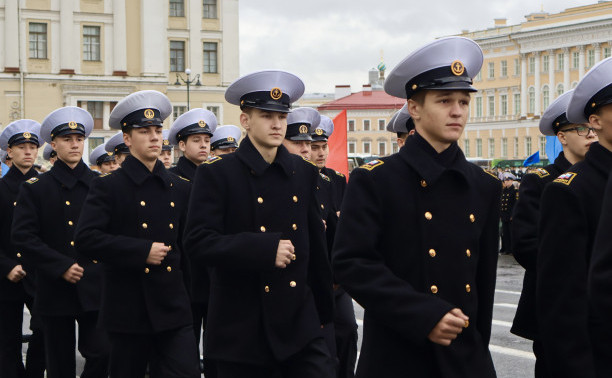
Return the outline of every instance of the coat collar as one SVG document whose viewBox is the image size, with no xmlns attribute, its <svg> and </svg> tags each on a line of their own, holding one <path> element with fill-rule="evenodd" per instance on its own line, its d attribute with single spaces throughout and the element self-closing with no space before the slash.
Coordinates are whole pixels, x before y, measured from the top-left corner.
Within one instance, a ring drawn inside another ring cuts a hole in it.
<svg viewBox="0 0 612 378">
<path fill-rule="evenodd" d="M 608 177 L 612 168 L 612 152 L 607 149 L 599 144 L 598 142 L 594 142 L 590 147 L 586 155 L 585 160 L 599 171 L 606 177 Z"/>
<path fill-rule="evenodd" d="M 9 187 L 10 191 L 16 193 L 18 190 L 21 183 L 29 179 L 38 175 L 38 173 L 33 167 L 28 170 L 25 175 L 16 167 L 12 167 L 8 172 L 1 180 Z"/>
<path fill-rule="evenodd" d="M 562 171 L 560 172 L 564 172 L 569 169 L 572 165 L 565 157 L 563 152 L 561 152 L 554 161 L 553 165 L 554 164 Z"/>
<path fill-rule="evenodd" d="M 92 173 L 81 159 L 74 170 L 61 160 L 58 158 L 49 172 L 52 176 L 62 184 L 70 189 L 71 189 L 80 181 L 88 186 L 92 176 L 87 173 Z"/>
<path fill-rule="evenodd" d="M 236 156 L 258 176 L 263 175 L 270 165 L 279 165 L 288 177 L 294 171 L 294 162 L 291 155 L 287 149 L 282 145 L 278 146 L 277 154 L 273 163 L 269 164 L 265 161 L 259 152 L 252 143 L 248 135 L 247 135 L 241 143 L 236 152 Z"/>
<path fill-rule="evenodd" d="M 162 181 L 166 187 L 169 187 L 171 183 L 171 178 L 170 174 L 166 169 L 162 162 L 158 160 L 157 161 L 152 172 L 140 161 L 132 155 L 128 155 L 122 164 L 120 169 L 138 186 L 142 185 L 148 178 L 152 176 L 156 177 Z"/>
<path fill-rule="evenodd" d="M 195 176 L 195 172 L 197 167 L 194 163 L 182 155 L 177 162 L 177 167 L 182 176 L 190 180 L 193 180 Z"/>
</svg>

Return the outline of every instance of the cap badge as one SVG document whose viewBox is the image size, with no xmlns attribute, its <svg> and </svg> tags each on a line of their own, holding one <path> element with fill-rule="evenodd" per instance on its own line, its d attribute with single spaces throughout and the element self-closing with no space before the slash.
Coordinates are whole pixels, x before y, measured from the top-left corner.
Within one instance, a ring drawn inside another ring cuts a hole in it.
<svg viewBox="0 0 612 378">
<path fill-rule="evenodd" d="M 75 121 L 71 121 L 68 123 L 68 127 L 73 130 L 77 128 L 77 123 Z"/>
<path fill-rule="evenodd" d="M 25 139 L 29 139 L 31 138 L 31 134 L 29 132 L 25 132 L 24 131 L 23 136 Z"/>
<path fill-rule="evenodd" d="M 316 135 L 320 135 L 319 136 L 323 135 L 323 133 L 324 133 L 322 129 L 318 128 L 315 131 Z"/>
<path fill-rule="evenodd" d="M 281 97 L 283 93 L 281 89 L 277 87 L 275 87 L 271 89 L 270 93 L 270 97 L 274 100 L 279 100 Z"/>
<path fill-rule="evenodd" d="M 299 128 L 299 133 L 302 134 L 306 134 L 308 131 L 308 127 L 305 125 L 301 125 Z"/>
<path fill-rule="evenodd" d="M 154 118 L 154 111 L 151 109 L 146 109 L 144 112 L 144 116 L 148 119 L 150 119 Z"/>
<path fill-rule="evenodd" d="M 227 141 L 230 142 L 234 142 L 235 140 L 233 137 L 229 136 L 228 138 L 227 136 Z"/>
<path fill-rule="evenodd" d="M 206 122 L 202 120 L 199 120 L 198 124 L 200 128 L 206 127 Z"/>
<path fill-rule="evenodd" d="M 113 152 L 107 152 L 108 157 L 109 156 L 112 156 L 113 154 Z"/>
<path fill-rule="evenodd" d="M 163 145 L 167 145 L 165 146 L 169 145 L 169 140 L 164 140 L 163 143 Z"/>
<path fill-rule="evenodd" d="M 465 68 L 462 62 L 458 60 L 456 60 L 451 63 L 451 70 L 454 75 L 459 76 L 463 74 L 465 70 Z"/>
</svg>

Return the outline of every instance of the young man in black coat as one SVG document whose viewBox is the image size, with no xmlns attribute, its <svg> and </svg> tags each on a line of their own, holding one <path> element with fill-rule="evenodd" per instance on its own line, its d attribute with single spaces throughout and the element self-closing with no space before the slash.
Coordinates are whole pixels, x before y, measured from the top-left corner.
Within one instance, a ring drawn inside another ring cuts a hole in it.
<svg viewBox="0 0 612 378">
<path fill-rule="evenodd" d="M 291 103 L 303 95 L 304 85 L 299 78 L 287 72 L 270 70 L 257 72 L 238 79 L 227 89 L 225 97 L 229 103 L 242 106 L 241 123 L 248 133 L 235 153 L 212 159 L 198 168 L 192 189 L 185 240 L 185 246 L 197 267 L 211 270 L 211 289 L 204 347 L 206 357 L 216 360 L 219 378 L 262 377 L 333 377 L 333 367 L 329 352 L 322 335 L 321 325 L 331 322 L 333 314 L 332 280 L 325 242 L 324 228 L 315 195 L 318 172 L 312 164 L 290 153 L 282 145 L 287 125 L 286 117 Z"/>
<path fill-rule="evenodd" d="M 85 359 L 85 365 L 81 377 L 106 377 L 108 373 L 108 342 L 105 332 L 97 326 L 102 282 L 102 268 L 97 262 L 85 256 L 75 249 L 74 234 L 82 207 L 93 179 L 99 175 L 90 170 L 82 160 L 85 139 L 93 129 L 93 119 L 87 111 L 77 107 L 65 107 L 55 110 L 46 117 L 41 126 L 41 137 L 52 145 L 57 154 L 58 159 L 50 171 L 30 179 L 21 187 L 15 207 L 11 239 L 25 261 L 36 269 L 37 278 L 34 309 L 42 318 L 45 342 L 47 377 L 52 378 L 62 378 L 76 375 L 75 346 L 75 320 L 79 325 L 78 349 Z"/>
<path fill-rule="evenodd" d="M 0 148 L 8 152 L 13 165 L 0 181 L 0 248 L 0 371 L 3 377 L 14 378 L 25 376 L 33 378 L 44 376 L 44 351 L 42 326 L 33 306 L 35 291 L 35 277 L 34 270 L 23 262 L 22 255 L 11 241 L 11 233 L 13 214 L 19 189 L 23 182 L 38 175 L 34 166 L 40 143 L 40 124 L 34 120 L 24 119 L 10 123 L 0 135 Z M 28 308 L 31 316 L 30 321 L 31 336 L 28 345 L 26 368 L 22 362 L 22 328 L 24 303 Z"/>
<path fill-rule="evenodd" d="M 566 115 L 566 109 L 572 94 L 574 90 L 570 90 L 557 98 L 545 111 L 539 123 L 540 132 L 544 135 L 551 136 L 556 135 L 564 149 L 553 163 L 543 168 L 537 168 L 534 172 L 523 176 L 519 190 L 519 197 L 513 214 L 512 229 L 512 237 L 513 253 L 516 260 L 525 270 L 521 295 L 511 330 L 513 334 L 533 340 L 533 350 L 536 357 L 535 376 L 538 378 L 547 376 L 542 345 L 539 340 L 536 313 L 536 265 L 539 239 L 538 230 L 538 222 L 540 214 L 540 204 L 541 196 L 545 186 L 565 171 L 572 165 L 583 160 L 591 144 L 597 140 L 597 136 L 581 124 L 573 124 L 568 121 Z"/>
<path fill-rule="evenodd" d="M 542 343 L 547 372 L 552 377 L 596 377 L 596 367 L 594 362 L 593 345 L 601 335 L 589 335 L 589 327 L 597 321 L 590 317 L 587 298 L 587 277 L 594 239 L 600 216 L 604 190 L 612 165 L 612 97 L 611 93 L 612 59 L 605 59 L 589 71 L 574 90 L 566 111 L 568 121 L 575 124 L 589 124 L 584 133 L 597 133 L 599 141 L 592 143 L 583 161 L 574 165 L 546 186 L 542 195 L 539 228 L 540 235 L 537 262 L 536 307 L 539 336 Z"/>
<path fill-rule="evenodd" d="M 496 272 L 501 182 L 467 161 L 457 144 L 467 121 L 472 79 L 479 71 L 484 58 L 476 42 L 460 37 L 450 37 L 435 41 L 411 54 L 392 71 L 385 83 L 385 91 L 393 96 L 407 98 L 408 109 L 416 127 L 416 133 L 408 138 L 398 153 L 369 163 L 353 171 L 346 191 L 332 255 L 335 276 L 339 284 L 365 309 L 363 340 L 356 377 L 434 377 L 491 378 L 496 376 L 488 345 L 490 337 Z"/>
<path fill-rule="evenodd" d="M 110 366 L 110 377 L 143 377 L 148 363 L 151 378 L 194 378 L 200 376 L 188 293 L 184 279 L 182 236 L 190 187 L 187 181 L 169 172 L 158 158 L 162 148 L 162 122 L 171 112 L 171 105 L 166 96 L 159 92 L 150 90 L 132 93 L 117 104 L 110 116 L 110 127 L 123 129 L 125 143 L 131 150 L 119 169 L 95 181 L 84 205 L 76 236 L 77 249 L 91 258 L 101 261 L 105 266 L 104 294 L 100 318 L 109 335 L 111 345 Z"/>
</svg>

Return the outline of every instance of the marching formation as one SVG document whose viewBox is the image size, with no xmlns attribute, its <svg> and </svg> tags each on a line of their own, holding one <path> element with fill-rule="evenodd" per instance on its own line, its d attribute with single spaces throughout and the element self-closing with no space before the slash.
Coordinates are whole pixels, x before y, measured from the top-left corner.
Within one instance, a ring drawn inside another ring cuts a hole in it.
<svg viewBox="0 0 612 378">
<path fill-rule="evenodd" d="M 94 126 L 90 113 L 78 107 L 64 107 L 51 112 L 41 123 L 25 119 L 13 122 L 1 132 L 0 145 L 13 165 L 0 182 L 0 375 L 4 377 L 76 377 L 75 350 L 86 359 L 80 377 L 139 377 L 302 378 L 391 377 L 489 378 L 497 375 L 489 350 L 501 220 L 502 232 L 501 252 L 512 253 L 525 270 L 522 296 L 511 332 L 534 341 L 537 377 L 612 377 L 612 327 L 611 323 L 612 251 L 610 233 L 612 217 L 612 57 L 604 60 L 590 70 L 576 87 L 553 101 L 540 120 L 541 133 L 557 137 L 564 149 L 554 163 L 524 176 L 517 194 L 510 175 L 501 179 L 468 162 L 457 143 L 467 123 L 473 79 L 481 69 L 484 54 L 474 40 L 451 36 L 427 44 L 400 61 L 384 83 L 386 93 L 407 100 L 386 127 L 398 136 L 399 153 L 371 161 L 353 171 L 350 178 L 326 166 L 334 122 L 312 108 L 291 108 L 306 90 L 301 78 L 288 72 L 268 69 L 243 76 L 226 88 L 225 99 L 241 109 L 240 126 L 218 124 L 213 112 L 196 107 L 162 128 L 173 107 L 165 94 L 151 90 L 132 93 L 113 107 L 108 124 L 119 132 L 90 153 L 91 170 L 82 160 L 85 141 Z M 21 351 L 24 304 L 31 313 L 31 334 L 24 365 Z M 363 340 L 358 359 L 354 299 L 365 309 Z M 53 164 L 50 171 L 39 175 L 33 167 L 41 144 L 47 143 L 42 156 Z M 183 153 L 173 168 L 173 147 Z"/>
</svg>

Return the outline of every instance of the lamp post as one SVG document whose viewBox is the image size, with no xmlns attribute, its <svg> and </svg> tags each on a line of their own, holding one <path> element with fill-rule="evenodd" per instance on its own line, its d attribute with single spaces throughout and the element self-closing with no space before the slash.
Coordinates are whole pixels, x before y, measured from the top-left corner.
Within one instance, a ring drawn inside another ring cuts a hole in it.
<svg viewBox="0 0 612 378">
<path fill-rule="evenodd" d="M 176 80 L 174 84 L 174 85 L 179 86 L 181 85 L 181 80 L 187 87 L 187 111 L 191 110 L 190 109 L 190 85 L 200 86 L 202 85 L 200 81 L 200 74 L 197 74 L 192 80 L 190 77 L 191 71 L 188 67 L 184 72 L 186 76 L 186 79 L 181 76 L 180 74 L 176 74 Z"/>
</svg>

